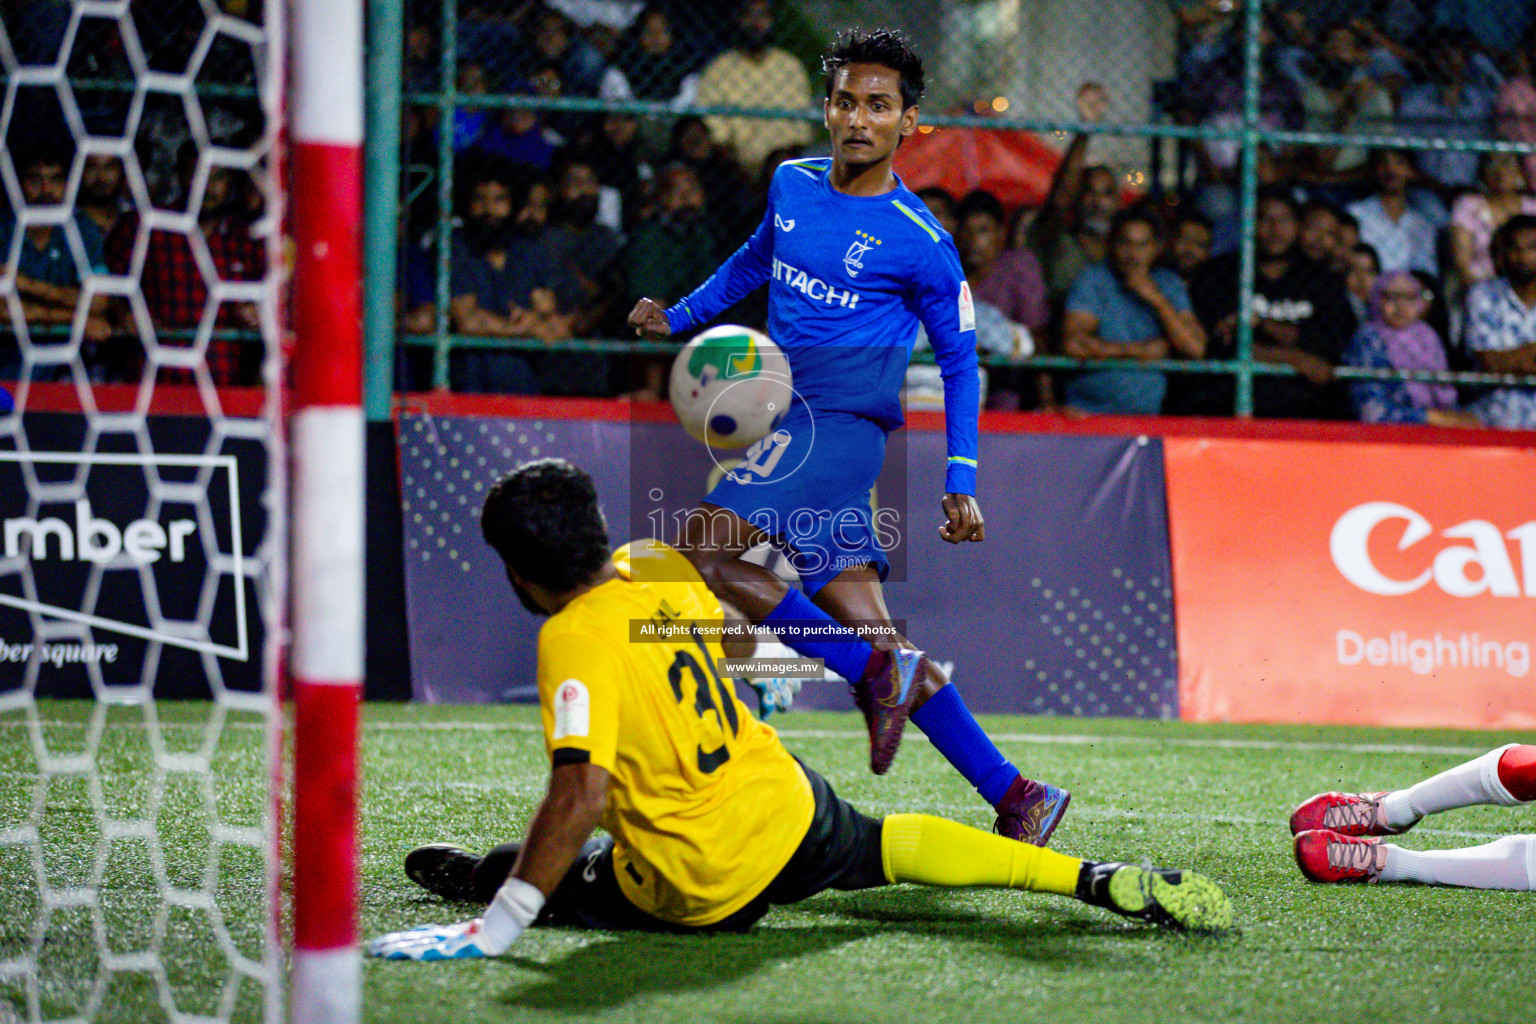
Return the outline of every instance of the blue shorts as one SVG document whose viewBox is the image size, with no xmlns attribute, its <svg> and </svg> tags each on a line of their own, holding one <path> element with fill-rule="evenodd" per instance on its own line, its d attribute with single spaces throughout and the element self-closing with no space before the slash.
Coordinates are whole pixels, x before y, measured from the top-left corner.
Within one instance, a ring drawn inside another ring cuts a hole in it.
<svg viewBox="0 0 1536 1024">
<path fill-rule="evenodd" d="M 796 570 L 810 596 L 848 568 L 871 563 L 884 581 L 890 569 L 872 519 L 871 493 L 885 460 L 886 431 L 874 421 L 844 412 L 811 412 L 802 401 L 796 403 L 775 432 L 747 449 L 741 462 L 723 477 L 703 501 L 728 509 L 765 532 Z"/>
</svg>

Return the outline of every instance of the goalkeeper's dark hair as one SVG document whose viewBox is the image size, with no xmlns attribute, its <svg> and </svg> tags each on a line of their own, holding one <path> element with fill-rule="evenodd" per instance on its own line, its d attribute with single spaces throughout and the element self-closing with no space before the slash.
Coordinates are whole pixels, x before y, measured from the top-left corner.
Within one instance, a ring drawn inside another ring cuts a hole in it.
<svg viewBox="0 0 1536 1024">
<path fill-rule="evenodd" d="M 482 534 L 487 543 L 497 551 L 508 569 L 527 581 L 559 594 L 591 582 L 610 556 L 608 533 L 591 476 L 566 460 L 550 458 L 526 463 L 499 480 L 488 493 L 481 511 Z"/>
<path fill-rule="evenodd" d="M 879 28 L 867 33 L 855 27 L 839 34 L 822 60 L 825 82 L 826 98 L 830 99 L 833 81 L 838 71 L 852 64 L 869 64 L 885 66 L 899 75 L 903 110 L 919 103 L 925 89 L 925 80 L 922 62 L 907 38 L 900 32 Z"/>
</svg>

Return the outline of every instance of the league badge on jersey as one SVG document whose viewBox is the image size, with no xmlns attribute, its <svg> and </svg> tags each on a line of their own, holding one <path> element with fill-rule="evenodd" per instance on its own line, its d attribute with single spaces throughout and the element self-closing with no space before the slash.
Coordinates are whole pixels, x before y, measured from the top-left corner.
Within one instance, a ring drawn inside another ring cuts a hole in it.
<svg viewBox="0 0 1536 1024">
<path fill-rule="evenodd" d="M 958 318 L 960 331 L 975 330 L 975 321 L 974 306 L 970 289 L 967 281 L 962 281 L 958 295 Z"/>
<path fill-rule="evenodd" d="M 845 254 L 843 262 L 850 277 L 857 277 L 859 272 L 863 267 L 862 258 L 873 248 L 881 244 L 881 240 L 863 231 L 855 230 L 856 237 Z"/>
<path fill-rule="evenodd" d="M 567 737 L 586 737 L 590 730 L 590 699 L 588 689 L 581 681 L 573 678 L 564 681 L 556 689 L 554 701 L 554 726 L 552 739 L 557 741 Z"/>
</svg>

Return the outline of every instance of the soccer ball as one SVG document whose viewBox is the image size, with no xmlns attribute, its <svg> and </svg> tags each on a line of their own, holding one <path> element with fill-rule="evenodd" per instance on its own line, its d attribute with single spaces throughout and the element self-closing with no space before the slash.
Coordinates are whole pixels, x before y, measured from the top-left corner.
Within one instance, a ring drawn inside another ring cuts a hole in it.
<svg viewBox="0 0 1536 1024">
<path fill-rule="evenodd" d="M 762 332 L 736 325 L 722 325 L 707 330 L 690 341 L 676 356 L 670 374 L 670 400 L 680 422 L 692 437 L 714 447 L 741 448 L 753 444 L 776 429 L 788 411 L 794 395 L 788 361 L 780 348 Z"/>
</svg>

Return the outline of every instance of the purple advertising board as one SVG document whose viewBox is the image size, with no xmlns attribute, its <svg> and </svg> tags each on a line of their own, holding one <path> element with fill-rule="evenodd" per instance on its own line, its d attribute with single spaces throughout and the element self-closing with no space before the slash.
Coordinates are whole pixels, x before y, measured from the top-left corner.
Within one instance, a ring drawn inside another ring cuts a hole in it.
<svg viewBox="0 0 1536 1024">
<path fill-rule="evenodd" d="M 905 430 L 893 434 L 875 496 L 896 534 L 886 602 L 911 639 L 947 667 L 975 711 L 1177 718 L 1176 668 L 1161 443 L 1149 438 L 983 433 L 979 500 L 986 519 L 986 542 L 949 545 L 938 537 L 946 442 L 941 431 Z M 434 703 L 532 700 L 537 629 L 540 623 L 517 604 L 496 555 L 480 538 L 477 513 L 486 490 L 497 477 L 529 459 L 552 456 L 568 458 L 593 476 L 615 546 L 638 537 L 674 538 L 676 514 L 694 507 L 720 469 L 710 451 L 673 424 L 624 421 L 406 415 L 400 422 L 400 447 L 408 610 L 414 697 Z M 798 703 L 807 707 L 848 709 L 852 704 L 840 683 L 807 681 Z"/>
</svg>

